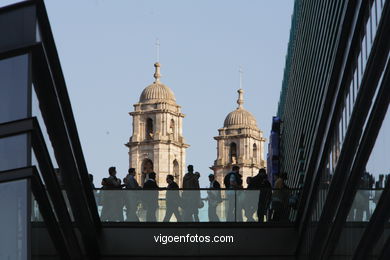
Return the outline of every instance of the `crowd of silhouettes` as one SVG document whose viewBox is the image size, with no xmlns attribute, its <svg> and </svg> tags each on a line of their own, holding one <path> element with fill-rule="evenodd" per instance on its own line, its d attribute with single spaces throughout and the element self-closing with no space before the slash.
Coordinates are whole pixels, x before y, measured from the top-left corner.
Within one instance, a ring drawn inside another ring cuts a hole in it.
<svg viewBox="0 0 390 260">
<path fill-rule="evenodd" d="M 131 167 L 123 181 L 116 176 L 117 172 L 115 166 L 108 169 L 109 177 L 101 179 L 102 190 L 143 190 L 143 193 L 133 192 L 127 197 L 114 192 L 103 192 L 98 197 L 98 204 L 102 206 L 100 218 L 104 221 L 121 221 L 140 222 L 138 211 L 141 205 L 145 214 L 144 219 L 149 222 L 157 222 L 156 213 L 159 208 L 159 190 L 166 190 L 165 196 L 166 208 L 163 222 L 171 222 L 173 215 L 178 222 L 199 222 L 199 209 L 203 208 L 207 200 L 208 222 L 220 222 L 221 208 L 217 214 L 219 205 L 224 201 L 224 213 L 227 222 L 242 222 L 244 215 L 247 222 L 263 221 L 286 222 L 290 221 L 291 211 L 297 209 L 299 198 L 299 189 L 292 189 L 286 184 L 287 173 L 283 172 L 270 178 L 264 168 L 259 169 L 258 174 L 254 176 L 246 178 L 247 187 L 243 189 L 243 182 L 239 166 L 233 166 L 231 171 L 223 177 L 224 193 L 222 197 L 222 187 L 213 174 L 208 175 L 209 183 L 207 190 L 207 198 L 202 199 L 199 182 L 200 172 L 194 172 L 194 166 L 189 164 L 187 173 L 183 176 L 181 193 L 173 175 L 166 175 L 167 186 L 163 188 L 159 187 L 156 181 L 157 174 L 153 172 L 148 174 L 141 188 L 136 178 L 136 170 Z M 368 221 L 380 197 L 385 184 L 390 180 L 390 174 L 380 174 L 377 181 L 372 174 L 364 171 L 361 176 L 358 188 L 347 221 Z M 323 188 L 329 187 L 332 180 L 332 175 L 319 185 Z M 89 173 L 90 187 L 94 190 L 93 175 Z M 257 220 L 253 217 L 257 215 Z"/>
<path fill-rule="evenodd" d="M 290 189 L 286 184 L 287 174 L 283 173 L 276 177 L 273 192 L 266 170 L 262 167 L 255 176 L 246 178 L 247 188 L 243 189 L 243 182 L 239 166 L 233 166 L 231 171 L 223 178 L 224 192 L 225 196 L 222 196 L 222 187 L 213 174 L 208 175 L 209 183 L 206 199 L 201 199 L 201 191 L 199 183 L 200 173 L 194 171 L 194 167 L 189 165 L 182 181 L 182 190 L 181 193 L 173 175 L 166 175 L 167 186 L 163 188 L 158 186 L 156 179 L 157 174 L 154 172 L 148 173 L 142 188 L 137 181 L 135 168 L 130 168 L 123 181 L 116 176 L 117 172 L 115 166 L 108 169 L 109 176 L 102 179 L 102 190 L 118 190 L 123 189 L 130 190 L 128 196 L 123 196 L 116 192 L 106 191 L 102 192 L 102 197 L 99 202 L 102 206 L 101 217 L 102 221 L 127 221 L 136 222 L 140 221 L 138 210 L 142 204 L 145 220 L 149 222 L 157 222 L 156 215 L 159 205 L 159 191 L 165 189 L 166 210 L 163 222 L 170 222 L 173 216 L 179 222 L 199 222 L 199 209 L 203 208 L 206 200 L 208 206 L 208 218 L 210 222 L 219 222 L 221 217 L 217 213 L 218 206 L 225 201 L 224 208 L 227 222 L 242 222 L 245 216 L 247 222 L 256 222 L 254 217 L 256 213 L 258 222 L 271 221 L 288 221 L 290 212 L 289 199 L 291 195 Z M 130 192 L 141 189 L 145 192 Z M 92 182 L 94 176 L 90 176 Z"/>
</svg>

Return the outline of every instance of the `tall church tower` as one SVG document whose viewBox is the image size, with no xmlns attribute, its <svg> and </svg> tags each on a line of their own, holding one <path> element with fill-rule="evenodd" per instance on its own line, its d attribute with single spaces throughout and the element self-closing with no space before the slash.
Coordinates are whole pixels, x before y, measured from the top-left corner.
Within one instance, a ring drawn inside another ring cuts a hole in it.
<svg viewBox="0 0 390 260">
<path fill-rule="evenodd" d="M 217 141 L 217 158 L 211 168 L 214 172 L 216 179 L 222 184 L 225 175 L 231 171 L 233 165 L 238 165 L 240 168 L 240 173 L 243 177 L 243 183 L 246 187 L 245 181 L 247 177 L 256 175 L 259 169 L 266 166 L 266 163 L 264 159 L 264 146 L 265 138 L 263 138 L 263 134 L 257 126 L 256 120 L 252 114 L 243 108 L 244 101 L 243 96 L 244 91 L 240 88 L 238 91 L 239 96 L 237 101 L 238 105 L 237 109 L 228 114 L 225 119 L 223 128 L 218 129 L 219 135 L 213 138 Z"/>
<path fill-rule="evenodd" d="M 142 186 L 148 173 L 154 171 L 157 175 L 156 180 L 159 186 L 165 186 L 166 182 L 166 177 L 169 173 L 175 176 L 175 181 L 181 186 L 182 179 L 185 169 L 185 158 L 186 150 L 189 146 L 185 141 L 182 135 L 182 120 L 185 115 L 181 112 L 181 108 L 176 102 L 174 94 L 170 88 L 160 82 L 160 63 L 154 63 L 155 69 L 154 82 L 143 90 L 138 103 L 134 104 L 134 112 L 129 113 L 133 118 L 133 133 L 129 141 L 126 145 L 129 149 L 129 161 L 130 167 L 135 168 L 137 173 L 136 179 Z"/>
</svg>

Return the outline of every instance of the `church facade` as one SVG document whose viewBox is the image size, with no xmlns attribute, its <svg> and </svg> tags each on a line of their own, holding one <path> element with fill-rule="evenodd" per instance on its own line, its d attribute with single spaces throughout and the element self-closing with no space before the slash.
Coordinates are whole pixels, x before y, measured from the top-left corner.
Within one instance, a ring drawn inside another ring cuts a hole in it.
<svg viewBox="0 0 390 260">
<path fill-rule="evenodd" d="M 154 76 L 155 80 L 152 84 L 146 87 L 142 92 L 138 103 L 134 104 L 134 111 L 129 113 L 132 117 L 133 125 L 132 129 L 133 131 L 129 141 L 126 145 L 129 149 L 129 166 L 136 169 L 136 179 L 142 186 L 149 172 L 155 171 L 157 175 L 156 180 L 159 186 L 164 186 L 166 183 L 166 176 L 170 174 L 175 176 L 175 181 L 181 186 L 182 179 L 185 169 L 186 150 L 189 146 L 185 141 L 182 132 L 182 119 L 186 116 L 181 112 L 181 108 L 176 102 L 175 96 L 171 89 L 160 81 L 160 64 L 155 62 L 155 72 Z"/>
<path fill-rule="evenodd" d="M 243 107 L 244 100 L 243 95 L 244 91 L 240 88 L 238 91 L 239 96 L 237 101 L 238 105 L 237 109 L 229 113 L 225 118 L 223 127 L 218 129 L 219 135 L 213 138 L 217 141 L 217 158 L 211 168 L 214 172 L 216 180 L 222 184 L 225 175 L 231 171 L 233 166 L 236 165 L 240 167 L 240 173 L 243 177 L 244 184 L 247 177 L 255 176 L 260 168 L 266 167 L 266 163 L 264 159 L 264 144 L 266 140 L 263 136 L 262 131 L 257 127 L 257 123 L 255 117 Z"/>
</svg>

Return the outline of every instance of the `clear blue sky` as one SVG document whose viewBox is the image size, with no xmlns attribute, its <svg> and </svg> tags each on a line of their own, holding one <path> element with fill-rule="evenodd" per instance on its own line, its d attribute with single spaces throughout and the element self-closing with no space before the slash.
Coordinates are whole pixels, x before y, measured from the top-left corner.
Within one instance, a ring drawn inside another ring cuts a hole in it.
<svg viewBox="0 0 390 260">
<path fill-rule="evenodd" d="M 143 89 L 153 81 L 154 63 L 156 59 L 155 40 L 160 39 L 160 61 L 162 65 L 163 82 L 174 91 L 178 103 L 186 115 L 184 119 L 184 137 L 191 146 L 187 151 L 187 164 L 194 164 L 196 170 L 202 174 L 201 185 L 206 186 L 210 167 L 216 158 L 216 141 L 212 138 L 218 134 L 217 129 L 222 127 L 225 116 L 236 107 L 237 91 L 239 87 L 239 66 L 244 67 L 243 86 L 245 93 L 245 107 L 255 115 L 257 122 L 265 137 L 269 136 L 272 116 L 276 113 L 285 61 L 293 4 L 293 0 L 268 1 L 238 0 L 137 0 L 101 0 L 65 1 L 45 0 L 48 12 L 72 104 L 84 153 L 89 171 L 95 175 L 95 184 L 100 187 L 100 179 L 107 174 L 108 166 L 117 165 L 118 177 L 124 177 L 128 167 L 128 150 L 124 145 L 131 135 L 131 118 L 128 114 L 138 100 Z M 388 114 L 366 169 L 376 175 L 390 171 L 388 156 L 390 120 Z M 2 0 L 0 6 L 16 2 L 18 0 Z"/>
<path fill-rule="evenodd" d="M 265 136 L 269 135 L 272 116 L 276 113 L 288 41 L 293 1 L 210 1 L 206 0 L 186 1 L 113 1 L 93 0 L 87 1 L 46 1 L 48 12 L 66 80 L 81 140 L 89 171 L 95 175 L 95 183 L 99 184 L 101 178 L 106 175 L 109 166 L 116 165 L 119 177 L 124 177 L 128 167 L 128 149 L 124 146 L 131 134 L 131 118 L 128 114 L 138 100 L 143 89 L 153 81 L 154 63 L 156 59 L 155 40 L 160 39 L 160 61 L 162 65 L 163 82 L 173 90 L 177 101 L 185 114 L 183 135 L 191 146 L 187 151 L 187 164 L 191 164 L 203 175 L 202 184 L 206 185 L 206 176 L 211 172 L 209 168 L 216 158 L 216 141 L 212 138 L 218 134 L 217 129 L 222 127 L 225 116 L 236 108 L 237 90 L 239 86 L 239 66 L 243 67 L 243 87 L 245 91 L 245 108 L 252 112 Z"/>
<path fill-rule="evenodd" d="M 177 102 L 185 113 L 183 133 L 187 143 L 191 145 L 187 150 L 187 164 L 191 164 L 203 175 L 202 184 L 207 185 L 206 176 L 212 172 L 209 168 L 216 158 L 216 141 L 212 138 L 218 134 L 217 129 L 221 127 L 227 114 L 236 108 L 237 92 L 239 85 L 239 65 L 243 68 L 244 107 L 253 113 L 261 130 L 268 140 L 272 117 L 276 113 L 284 67 L 293 5 L 293 0 L 267 1 L 239 0 L 174 0 L 140 0 L 136 1 L 122 0 L 56 1 L 45 1 L 67 85 L 88 169 L 95 177 L 95 184 L 100 187 L 100 179 L 106 175 L 109 166 L 116 165 L 119 177 L 124 177 L 129 165 L 128 150 L 124 145 L 132 134 L 131 118 L 128 114 L 138 100 L 143 89 L 153 81 L 154 63 L 156 59 L 155 40 L 159 37 L 162 82 L 170 87 L 175 94 Z M 3 5 L 16 1 L 4 1 Z"/>
</svg>

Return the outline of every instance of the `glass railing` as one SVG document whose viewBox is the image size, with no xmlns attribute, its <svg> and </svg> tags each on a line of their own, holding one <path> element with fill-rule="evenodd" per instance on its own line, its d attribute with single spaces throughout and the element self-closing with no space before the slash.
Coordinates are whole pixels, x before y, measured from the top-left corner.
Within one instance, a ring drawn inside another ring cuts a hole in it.
<svg viewBox="0 0 390 260">
<path fill-rule="evenodd" d="M 33 194 L 32 193 L 31 200 L 32 200 L 31 205 L 31 221 L 34 222 L 42 222 L 44 221 L 42 215 L 41 215 L 38 203 L 35 199 Z M 65 190 L 62 190 L 62 193 L 64 197 L 66 206 L 69 213 L 70 218 L 73 223 L 74 220 L 73 213 Z M 50 197 L 48 196 L 51 207 L 54 209 L 54 207 L 53 202 L 52 202 Z M 54 213 L 56 218 L 58 219 L 58 216 L 57 216 L 55 211 L 53 210 L 53 214 Z"/>
<path fill-rule="evenodd" d="M 95 190 L 95 196 L 98 207 L 99 216 L 103 222 L 293 222 L 295 219 L 295 209 L 298 202 L 298 190 L 221 190 L 211 189 L 189 190 L 101 190 Z"/>
<path fill-rule="evenodd" d="M 370 219 L 375 209 L 383 190 L 384 189 L 359 189 L 356 194 L 347 219 L 347 222 L 366 222 L 370 221 Z"/>
<path fill-rule="evenodd" d="M 282 222 L 287 223 L 295 221 L 300 189 L 279 190 L 229 190 L 223 189 L 219 190 L 211 189 L 189 190 L 141 190 L 113 190 L 95 189 L 94 193 L 101 222 Z M 368 222 L 375 209 L 383 190 L 384 189 L 358 189 L 346 222 Z M 31 216 L 32 222 L 39 222 L 43 221 L 39 211 L 37 202 L 33 199 Z M 72 211 L 67 202 L 68 210 Z"/>
</svg>

